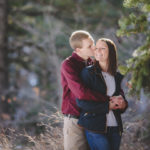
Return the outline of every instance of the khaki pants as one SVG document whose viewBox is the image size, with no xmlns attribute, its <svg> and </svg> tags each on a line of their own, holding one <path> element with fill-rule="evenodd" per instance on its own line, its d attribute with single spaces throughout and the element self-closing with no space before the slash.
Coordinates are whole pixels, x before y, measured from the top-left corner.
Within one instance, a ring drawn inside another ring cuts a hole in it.
<svg viewBox="0 0 150 150">
<path fill-rule="evenodd" d="M 90 149 L 87 142 L 84 132 L 84 131 L 81 127 L 80 128 L 77 124 L 78 119 L 71 118 L 67 117 L 64 117 L 64 127 L 63 131 L 64 135 L 64 150 L 90 150 Z"/>
</svg>

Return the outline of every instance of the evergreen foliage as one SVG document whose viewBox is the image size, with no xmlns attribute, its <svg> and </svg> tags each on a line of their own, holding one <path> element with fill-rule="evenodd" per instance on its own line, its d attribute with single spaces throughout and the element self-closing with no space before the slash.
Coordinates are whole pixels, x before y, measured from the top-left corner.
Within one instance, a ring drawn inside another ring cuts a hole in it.
<svg viewBox="0 0 150 150">
<path fill-rule="evenodd" d="M 140 92 L 143 87 L 145 90 L 146 91 L 150 91 L 150 0 L 124 0 L 124 6 L 128 8 L 132 9 L 132 13 L 130 15 L 119 20 L 119 24 L 120 28 L 117 33 L 118 36 L 129 36 L 133 35 L 138 36 L 143 36 L 143 45 L 142 45 L 136 49 L 133 53 L 133 57 L 128 60 L 127 63 L 127 72 L 131 72 L 131 78 L 130 82 L 131 86 L 131 91 L 130 89 L 131 94 L 136 94 L 140 95 Z"/>
</svg>

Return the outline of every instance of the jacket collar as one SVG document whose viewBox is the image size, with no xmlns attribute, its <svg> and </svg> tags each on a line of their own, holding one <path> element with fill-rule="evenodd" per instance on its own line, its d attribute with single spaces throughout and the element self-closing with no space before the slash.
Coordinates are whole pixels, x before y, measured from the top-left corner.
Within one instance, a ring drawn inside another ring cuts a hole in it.
<svg viewBox="0 0 150 150">
<path fill-rule="evenodd" d="M 102 70 L 99 65 L 97 65 L 95 66 L 96 72 L 97 74 L 98 72 L 98 74 L 102 72 Z M 114 76 L 116 79 L 119 73 L 118 70 Z M 122 75 L 121 74 L 121 76 L 122 76 Z"/>
<path fill-rule="evenodd" d="M 96 65 L 95 68 L 97 74 L 98 72 L 98 74 L 102 72 L 102 70 L 99 65 Z"/>
<path fill-rule="evenodd" d="M 74 52 L 72 53 L 72 57 L 79 61 L 84 62 L 86 61 Z"/>
<path fill-rule="evenodd" d="M 72 54 L 72 58 L 76 59 L 77 61 L 82 62 L 85 64 L 87 64 L 87 62 L 92 62 L 91 58 L 89 58 L 86 60 L 85 60 L 77 54 L 74 52 Z"/>
</svg>

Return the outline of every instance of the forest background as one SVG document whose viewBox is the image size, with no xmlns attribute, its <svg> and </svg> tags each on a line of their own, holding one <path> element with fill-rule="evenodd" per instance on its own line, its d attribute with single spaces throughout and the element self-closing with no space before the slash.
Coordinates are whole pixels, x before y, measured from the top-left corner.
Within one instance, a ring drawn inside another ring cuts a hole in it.
<svg viewBox="0 0 150 150">
<path fill-rule="evenodd" d="M 70 35 L 73 31 L 81 29 L 89 31 L 96 40 L 101 37 L 110 38 L 116 43 L 118 51 L 119 69 L 125 76 L 122 85 L 127 99 L 129 103 L 129 109 L 123 114 L 124 128 L 124 132 L 121 146 L 121 150 L 149 150 L 150 146 L 150 115 L 149 111 L 150 107 L 150 77 L 150 0 L 60 0 L 0 0 L 0 124 L 1 128 L 0 133 L 0 149 L 5 150 L 12 150 L 21 149 L 28 150 L 32 149 L 39 150 L 43 150 L 47 149 L 54 150 L 59 150 L 63 149 L 63 136 L 62 132 L 63 122 L 63 117 L 60 111 L 62 99 L 62 91 L 60 83 L 60 64 L 65 58 L 72 54 L 72 49 L 70 48 L 68 40 Z"/>
</svg>

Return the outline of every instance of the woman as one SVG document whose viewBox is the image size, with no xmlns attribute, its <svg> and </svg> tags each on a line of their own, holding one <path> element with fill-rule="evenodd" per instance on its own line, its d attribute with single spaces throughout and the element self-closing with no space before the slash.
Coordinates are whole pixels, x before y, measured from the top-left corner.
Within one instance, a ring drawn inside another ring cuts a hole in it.
<svg viewBox="0 0 150 150">
<path fill-rule="evenodd" d="M 123 77 L 120 73 L 117 72 L 117 60 L 116 47 L 114 43 L 109 39 L 102 38 L 97 41 L 95 49 L 95 57 L 96 61 L 95 61 L 94 65 L 87 67 L 82 71 L 81 76 L 83 80 L 86 85 L 94 90 L 98 91 L 105 95 L 106 93 L 109 97 L 110 95 L 110 101 L 104 102 L 95 102 L 91 101 L 79 100 L 77 98 L 77 105 L 82 109 L 78 123 L 81 126 L 85 128 L 85 131 L 86 137 L 90 146 L 91 150 L 119 150 L 120 143 L 121 139 L 121 134 L 123 130 L 122 125 L 121 116 L 120 114 L 125 111 L 127 107 L 127 103 L 126 99 L 124 102 L 125 106 L 124 109 L 119 109 L 119 103 L 115 103 L 114 98 L 115 100 L 115 96 L 122 95 L 121 85 L 121 81 Z"/>
</svg>

